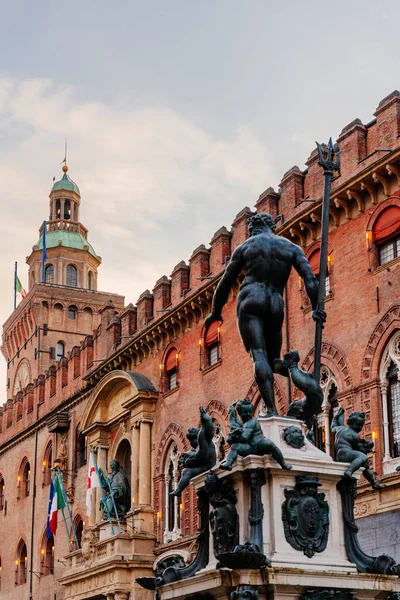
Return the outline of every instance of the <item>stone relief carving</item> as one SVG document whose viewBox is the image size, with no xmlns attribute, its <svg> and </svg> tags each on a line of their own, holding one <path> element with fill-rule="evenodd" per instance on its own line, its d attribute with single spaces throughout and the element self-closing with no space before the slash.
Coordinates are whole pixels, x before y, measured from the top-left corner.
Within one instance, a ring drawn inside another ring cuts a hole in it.
<svg viewBox="0 0 400 600">
<path fill-rule="evenodd" d="M 329 531 L 329 507 L 324 493 L 318 493 L 319 482 L 317 477 L 309 476 L 297 476 L 295 489 L 284 489 L 286 499 L 282 506 L 282 515 L 285 537 L 288 543 L 295 549 L 303 552 L 309 559 L 317 552 L 322 552 L 326 549 Z"/>
</svg>

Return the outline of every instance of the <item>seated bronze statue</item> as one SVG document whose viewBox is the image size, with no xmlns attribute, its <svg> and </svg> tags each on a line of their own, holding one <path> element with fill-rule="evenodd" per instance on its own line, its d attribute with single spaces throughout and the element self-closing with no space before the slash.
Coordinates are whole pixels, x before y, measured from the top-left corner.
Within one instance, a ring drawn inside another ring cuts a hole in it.
<svg viewBox="0 0 400 600">
<path fill-rule="evenodd" d="M 209 470 L 216 464 L 216 453 L 215 446 L 213 442 L 214 432 L 214 426 L 211 418 L 201 405 L 200 410 L 201 428 L 190 428 L 187 433 L 187 437 L 193 449 L 182 454 L 180 458 L 180 463 L 185 467 L 180 480 L 176 489 L 169 494 L 175 496 L 179 496 L 187 486 L 192 478 Z"/>
<path fill-rule="evenodd" d="M 110 465 L 112 473 L 109 479 L 111 490 L 109 490 L 106 479 L 101 470 L 100 471 L 101 486 L 105 492 L 105 497 L 100 502 L 100 507 L 104 514 L 104 519 L 108 519 L 108 515 L 112 518 L 118 517 L 123 519 L 131 507 L 131 494 L 129 482 L 124 472 L 121 468 L 118 460 L 112 459 Z M 117 510 L 117 516 L 115 513 Z"/>
<path fill-rule="evenodd" d="M 349 462 L 350 464 L 343 475 L 351 478 L 356 470 L 363 468 L 363 475 L 368 482 L 371 483 L 373 489 L 379 489 L 385 487 L 377 482 L 371 469 L 367 454 L 374 446 L 374 442 L 361 438 L 359 435 L 365 423 L 365 412 L 352 412 L 349 416 L 347 422 L 347 426 L 344 425 L 344 409 L 342 406 L 338 411 L 332 422 L 331 430 L 335 435 L 335 444 L 336 460 L 339 462 Z"/>
<path fill-rule="evenodd" d="M 293 468 L 285 462 L 281 451 L 275 444 L 264 436 L 260 424 L 257 419 L 253 417 L 253 406 L 250 399 L 246 398 L 235 402 L 230 406 L 228 422 L 229 422 L 230 432 L 227 437 L 230 448 L 227 458 L 219 464 L 220 468 L 230 470 L 238 456 L 246 457 L 252 454 L 260 456 L 271 454 L 281 467 L 285 469 Z M 238 419 L 237 414 L 238 414 L 241 420 Z"/>
</svg>

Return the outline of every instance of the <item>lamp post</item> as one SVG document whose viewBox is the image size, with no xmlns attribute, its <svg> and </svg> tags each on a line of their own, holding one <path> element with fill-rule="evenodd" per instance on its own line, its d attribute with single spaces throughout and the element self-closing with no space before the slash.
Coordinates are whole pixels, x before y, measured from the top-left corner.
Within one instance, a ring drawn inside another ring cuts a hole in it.
<svg viewBox="0 0 400 600">
<path fill-rule="evenodd" d="M 338 144 L 333 145 L 331 137 L 325 150 L 318 142 L 316 142 L 319 156 L 318 164 L 323 168 L 324 174 L 324 186 L 322 208 L 321 233 L 320 258 L 319 280 L 317 308 L 318 311 L 324 311 L 325 305 L 326 272 L 327 264 L 328 236 L 331 184 L 334 171 L 340 172 L 340 159 L 341 155 Z M 314 369 L 314 378 L 319 383 L 320 377 L 322 338 L 323 321 L 319 319 L 316 323 L 315 340 Z"/>
</svg>

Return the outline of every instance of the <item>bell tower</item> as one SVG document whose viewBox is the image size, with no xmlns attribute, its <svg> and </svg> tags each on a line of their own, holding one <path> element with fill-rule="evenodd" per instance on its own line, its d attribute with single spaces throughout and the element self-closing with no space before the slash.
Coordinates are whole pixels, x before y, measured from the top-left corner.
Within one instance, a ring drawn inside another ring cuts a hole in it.
<svg viewBox="0 0 400 600">
<path fill-rule="evenodd" d="M 50 194 L 50 208 L 48 221 L 43 222 L 39 230 L 39 238 L 26 260 L 28 267 L 28 293 L 3 325 L 2 345 L 1 350 L 7 362 L 7 398 L 11 398 L 34 382 L 39 375 L 45 374 L 51 365 L 58 368 L 74 349 L 78 350 L 81 344 L 100 325 L 100 310 L 107 303 L 112 303 L 117 314 L 123 310 L 124 298 L 118 295 L 98 291 L 98 270 L 101 260 L 88 240 L 88 230 L 80 221 L 81 194 L 78 185 L 68 176 L 68 166 L 64 164 L 62 178 L 53 184 Z"/>
<path fill-rule="evenodd" d="M 80 191 L 77 185 L 68 175 L 68 167 L 64 164 L 62 178 L 53 185 L 50 194 L 50 210 L 49 219 L 46 224 L 46 239 L 44 240 L 43 223 L 39 230 L 39 239 L 27 261 L 29 268 L 29 290 L 37 283 L 43 282 L 56 285 L 64 285 L 97 291 L 97 270 L 101 260 L 88 241 L 88 230 L 80 223 L 79 214 L 81 198 Z M 42 265 L 44 242 L 46 246 L 46 258 L 44 275 L 42 271 Z"/>
</svg>

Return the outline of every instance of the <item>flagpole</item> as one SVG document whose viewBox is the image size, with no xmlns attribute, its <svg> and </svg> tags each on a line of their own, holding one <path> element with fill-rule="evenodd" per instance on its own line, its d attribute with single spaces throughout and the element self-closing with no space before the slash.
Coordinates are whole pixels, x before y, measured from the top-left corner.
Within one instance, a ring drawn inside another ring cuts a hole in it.
<svg viewBox="0 0 400 600">
<path fill-rule="evenodd" d="M 66 519 L 65 516 L 64 509 L 62 506 L 61 510 L 65 527 L 68 540 L 69 544 L 70 550 L 72 553 L 74 551 L 72 542 L 70 538 L 70 535 Z M 57 476 L 57 474 L 53 473 L 52 474 L 52 478 L 54 483 L 54 480 Z"/>
<path fill-rule="evenodd" d="M 72 515 L 69 505 L 68 498 L 65 489 L 64 484 L 62 479 L 62 475 L 59 467 L 57 467 L 57 473 L 61 489 L 63 496 L 67 509 L 71 524 L 72 534 L 73 532 L 74 540 L 76 545 L 76 549 L 80 549 L 80 546 L 77 537 L 75 526 L 73 522 Z"/>
<path fill-rule="evenodd" d="M 16 299 L 17 289 L 16 291 L 17 285 L 17 262 L 15 262 L 14 275 L 14 311 L 16 308 Z"/>
<path fill-rule="evenodd" d="M 42 262 L 42 283 L 45 283 L 45 263 L 47 258 L 46 245 L 46 235 L 47 223 L 45 220 L 43 223 L 43 235 L 42 233 L 43 241 Z"/>
</svg>

